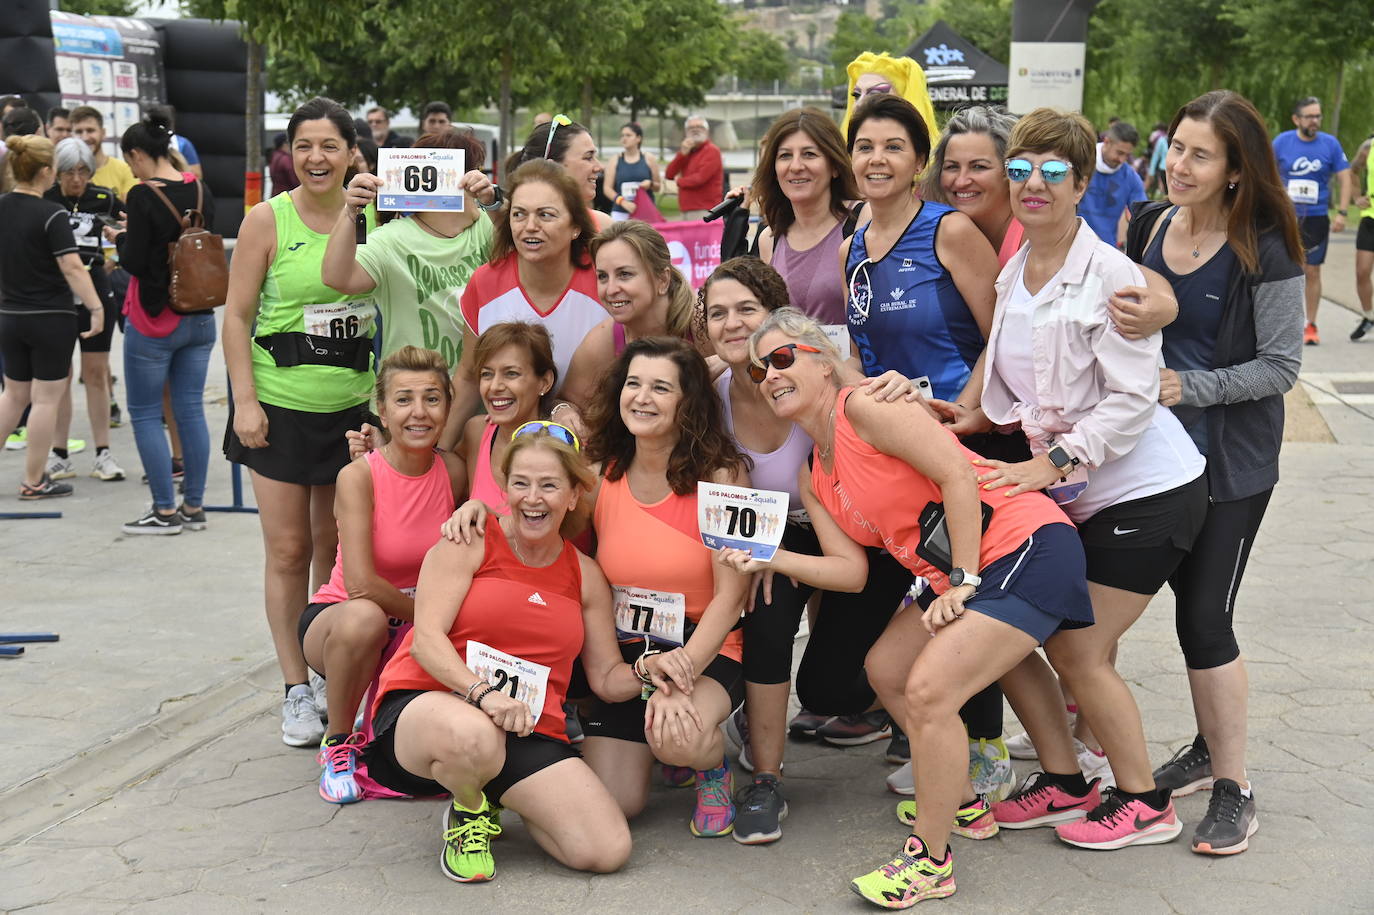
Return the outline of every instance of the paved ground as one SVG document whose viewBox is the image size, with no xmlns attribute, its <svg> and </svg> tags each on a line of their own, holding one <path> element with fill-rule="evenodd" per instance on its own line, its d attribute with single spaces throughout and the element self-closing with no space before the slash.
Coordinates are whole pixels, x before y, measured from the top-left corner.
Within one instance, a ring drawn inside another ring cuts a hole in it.
<svg viewBox="0 0 1374 915">
<path fill-rule="evenodd" d="M 787 791 L 793 807 L 782 842 L 762 849 L 690 837 L 690 794 L 658 789 L 649 812 L 634 824 L 635 854 L 622 874 L 593 878 L 572 874 L 544 859 L 514 818 L 496 848 L 500 876 L 489 886 L 458 887 L 439 876 L 437 802 L 371 802 L 339 810 L 318 800 L 313 753 L 282 746 L 272 712 L 280 694 L 261 613 L 260 540 L 252 515 L 212 515 L 210 531 L 171 538 L 121 538 L 117 527 L 147 504 L 128 428 L 114 431 L 114 447 L 134 479 L 112 485 L 81 479 L 60 520 L 0 522 L 0 552 L 7 560 L 0 590 L 0 629 L 60 631 L 63 640 L 0 663 L 0 882 L 0 911 L 302 911 L 333 903 L 389 912 L 455 903 L 531 910 L 756 911 L 863 910 L 844 882 L 888 857 L 903 832 L 892 818 L 879 745 L 849 752 L 798 743 L 789 746 Z M 1333 241 L 1322 320 L 1325 344 L 1306 350 L 1303 391 L 1292 398 L 1281 482 L 1256 548 L 1236 612 L 1252 679 L 1251 769 L 1263 825 L 1249 852 L 1229 861 L 1193 857 L 1184 844 L 1095 854 L 1058 845 L 1047 831 L 954 843 L 961 889 L 942 909 L 1037 908 L 1069 911 L 1212 912 L 1269 908 L 1281 911 L 1367 911 L 1374 884 L 1374 608 L 1374 387 L 1374 340 L 1356 347 L 1344 339 L 1356 318 L 1334 302 L 1354 304 L 1350 234 Z M 1123 645 L 1121 666 L 1142 705 L 1154 759 L 1161 760 L 1194 733 L 1166 592 Z M 214 440 L 224 423 L 223 386 L 207 392 Z M 228 502 L 228 471 L 216 461 L 209 502 Z M 1180 800 L 1180 815 L 1192 825 L 1205 810 L 1206 794 Z M 20 456 L 0 456 L 0 486 L 11 487 Z"/>
</svg>

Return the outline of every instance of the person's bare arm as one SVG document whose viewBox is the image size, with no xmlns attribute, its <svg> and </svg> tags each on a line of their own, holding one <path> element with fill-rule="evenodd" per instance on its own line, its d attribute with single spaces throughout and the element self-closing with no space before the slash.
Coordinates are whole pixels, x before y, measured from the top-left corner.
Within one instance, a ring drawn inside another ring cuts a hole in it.
<svg viewBox="0 0 1374 915">
<path fill-rule="evenodd" d="M 352 179 L 345 193 L 345 205 L 331 230 L 322 263 L 321 278 L 324 284 L 345 295 L 357 295 L 372 291 L 377 285 L 376 279 L 357 262 L 356 221 L 359 213 L 376 198 L 376 192 L 383 182 L 375 175 L 359 174 Z"/>
<path fill-rule="evenodd" d="M 80 335 L 83 339 L 98 335 L 103 331 L 104 317 L 104 307 L 96 291 L 88 271 L 76 252 L 68 252 L 57 257 L 56 261 L 70 289 L 79 298 L 90 314 L 90 328 Z"/>
<path fill-rule="evenodd" d="M 261 289 L 276 247 L 275 219 L 269 203 L 265 201 L 254 206 L 244 219 L 231 263 L 222 337 L 223 354 L 231 385 L 234 404 L 234 432 L 246 448 L 265 447 L 268 442 L 268 422 L 258 400 L 252 369 L 251 334 L 258 313 Z"/>
</svg>

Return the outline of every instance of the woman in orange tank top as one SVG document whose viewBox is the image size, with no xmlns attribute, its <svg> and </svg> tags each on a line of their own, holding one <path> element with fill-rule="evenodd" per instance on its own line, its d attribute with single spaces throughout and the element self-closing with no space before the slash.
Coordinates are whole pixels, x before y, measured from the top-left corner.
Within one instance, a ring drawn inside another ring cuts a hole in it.
<svg viewBox="0 0 1374 915">
<path fill-rule="evenodd" d="M 675 338 L 651 337 L 633 340 L 611 366 L 587 417 L 591 435 L 588 458 L 603 461 L 603 477 L 594 494 L 593 519 L 598 541 L 598 562 L 616 592 L 617 628 L 626 660 L 654 651 L 688 660 L 696 676 L 692 691 L 656 692 L 644 702 L 596 702 L 587 715 L 583 753 L 629 817 L 641 811 L 646 803 L 653 760 L 694 771 L 698 799 L 690 828 L 698 836 L 728 835 L 734 824 L 731 779 L 718 726 L 743 699 L 742 638 L 738 626 L 751 578 L 717 563 L 698 537 L 697 482 L 749 485 L 744 459 L 727 434 L 705 361 L 690 344 Z"/>
<path fill-rule="evenodd" d="M 832 590 L 861 588 L 867 572 L 862 545 L 881 545 L 931 587 L 926 609 L 900 612 L 868 655 L 866 670 L 885 707 L 911 736 L 917 801 L 899 804 L 898 815 L 914 829 L 895 861 L 853 881 L 855 891 L 880 905 L 909 904 L 954 893 L 953 865 L 946 839 L 951 831 L 981 840 L 998 832 L 988 799 L 974 795 L 968 778 L 966 738 L 957 713 L 968 698 L 999 679 L 1040 746 L 1047 794 L 1056 804 L 1041 816 L 1081 816 L 1097 804 L 1097 784 L 1086 785 L 1077 763 L 1057 692 L 1049 682 L 1028 682 L 1016 674 L 1039 643 L 1053 642 L 1060 628 L 1092 624 L 1081 543 L 1064 513 L 1039 492 L 980 491 L 971 453 L 922 405 L 854 397 L 839 387 L 841 359 L 819 325 L 791 307 L 773 312 L 751 338 L 755 377 L 775 412 L 798 423 L 816 442 L 810 471 L 800 471 L 801 494 L 826 556 L 802 558 L 781 549 L 772 559 L 771 570 Z M 743 573 L 765 568 L 739 551 L 725 551 L 720 559 Z"/>
</svg>

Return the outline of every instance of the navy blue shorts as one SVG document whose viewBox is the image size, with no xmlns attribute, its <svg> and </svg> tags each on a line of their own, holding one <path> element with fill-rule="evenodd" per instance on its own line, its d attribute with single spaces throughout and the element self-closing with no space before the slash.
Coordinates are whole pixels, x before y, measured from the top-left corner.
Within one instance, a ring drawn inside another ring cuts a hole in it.
<svg viewBox="0 0 1374 915">
<path fill-rule="evenodd" d="M 1307 265 L 1318 266 L 1323 264 L 1326 256 L 1330 233 L 1330 221 L 1329 216 L 1323 215 L 1305 217 L 1299 220 L 1302 243 L 1305 250 Z"/>
<path fill-rule="evenodd" d="M 1093 624 L 1092 607 L 1087 587 L 1085 555 L 1077 530 L 1067 523 L 1052 523 L 1041 527 L 1009 554 L 993 562 L 981 572 L 982 584 L 975 595 L 966 602 L 966 607 L 1020 629 L 1042 644 L 1061 628 L 1084 628 Z"/>
</svg>

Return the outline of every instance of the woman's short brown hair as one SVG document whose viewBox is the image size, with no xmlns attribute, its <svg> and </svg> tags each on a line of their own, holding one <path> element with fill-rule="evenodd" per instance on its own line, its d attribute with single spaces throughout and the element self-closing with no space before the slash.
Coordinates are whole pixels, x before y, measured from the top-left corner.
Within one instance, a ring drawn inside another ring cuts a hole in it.
<svg viewBox="0 0 1374 915">
<path fill-rule="evenodd" d="M 498 263 L 516 250 L 509 217 L 511 202 L 516 191 L 525 184 L 543 182 L 557 191 L 572 220 L 579 230 L 570 247 L 570 259 L 575 270 L 589 266 L 588 245 L 597 231 L 581 188 L 562 166 L 547 159 L 536 159 L 523 163 L 511 174 L 505 200 L 496 214 L 489 263 Z"/>
<path fill-rule="evenodd" d="M 1096 155 L 1096 134 L 1091 123 L 1082 114 L 1041 106 L 1019 119 L 1013 128 L 1005 156 L 1010 159 L 1027 152 L 1040 154 L 1051 153 L 1062 156 L 1075 169 L 1075 187 L 1085 187 L 1095 171 Z"/>
<path fill-rule="evenodd" d="M 468 372 L 470 381 L 477 383 L 482 366 L 498 352 L 510 345 L 526 351 L 533 373 L 538 376 L 550 375 L 552 381 L 540 404 L 540 415 L 547 415 L 553 389 L 557 387 L 558 371 L 553 355 L 550 335 L 544 325 L 532 322 L 511 321 L 494 324 L 478 337 L 473 347 L 471 364 Z"/>
</svg>

